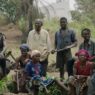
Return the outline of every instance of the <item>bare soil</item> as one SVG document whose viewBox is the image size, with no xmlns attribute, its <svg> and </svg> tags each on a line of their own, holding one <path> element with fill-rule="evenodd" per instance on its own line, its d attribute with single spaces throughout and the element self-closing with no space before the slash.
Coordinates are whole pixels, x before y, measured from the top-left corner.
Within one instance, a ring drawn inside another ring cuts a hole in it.
<svg viewBox="0 0 95 95">
<path fill-rule="evenodd" d="M 0 27 L 0 33 L 1 31 L 4 35 L 5 33 L 7 45 L 10 47 L 14 47 L 14 45 L 17 46 L 21 41 L 22 33 L 21 32 L 16 25 L 12 24 L 7 24 L 9 25 L 1 26 Z"/>
</svg>

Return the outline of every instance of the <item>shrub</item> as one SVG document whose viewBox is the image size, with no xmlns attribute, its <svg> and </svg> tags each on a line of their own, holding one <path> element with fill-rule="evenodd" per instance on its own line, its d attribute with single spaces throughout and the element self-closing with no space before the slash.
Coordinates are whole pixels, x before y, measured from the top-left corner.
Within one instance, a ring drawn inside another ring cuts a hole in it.
<svg viewBox="0 0 95 95">
<path fill-rule="evenodd" d="M 21 17 L 18 21 L 18 26 L 22 33 L 26 32 L 26 25 L 27 27 L 26 21 L 24 17 Z"/>
<path fill-rule="evenodd" d="M 1 26 L 8 24 L 8 20 L 5 15 L 4 15 L 0 13 L 0 25 L 3 25 Z"/>
</svg>

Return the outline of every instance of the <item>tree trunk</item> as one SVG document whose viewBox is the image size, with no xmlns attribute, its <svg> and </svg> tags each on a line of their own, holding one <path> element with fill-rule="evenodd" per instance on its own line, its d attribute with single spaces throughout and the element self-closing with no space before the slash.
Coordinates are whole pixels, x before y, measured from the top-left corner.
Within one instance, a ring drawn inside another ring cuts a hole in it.
<svg viewBox="0 0 95 95">
<path fill-rule="evenodd" d="M 28 18 L 29 26 L 29 30 L 27 31 L 31 31 L 33 28 L 33 14 L 32 16 L 33 10 L 33 1 L 35 0 L 29 0 L 29 5 L 28 14 Z"/>
</svg>

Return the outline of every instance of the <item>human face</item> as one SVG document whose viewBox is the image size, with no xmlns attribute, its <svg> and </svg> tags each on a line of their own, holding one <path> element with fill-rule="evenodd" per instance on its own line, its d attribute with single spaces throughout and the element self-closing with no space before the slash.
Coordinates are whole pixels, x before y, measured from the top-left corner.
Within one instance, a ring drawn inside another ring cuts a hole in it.
<svg viewBox="0 0 95 95">
<path fill-rule="evenodd" d="M 60 25 L 62 29 L 66 29 L 67 27 L 67 21 L 65 19 L 61 19 L 60 21 Z"/>
<path fill-rule="evenodd" d="M 38 33 L 40 31 L 42 26 L 42 22 L 40 21 L 35 21 L 35 29 Z"/>
<path fill-rule="evenodd" d="M 81 62 L 85 62 L 87 60 L 86 57 L 85 53 L 81 53 L 81 55 L 80 53 L 78 57 L 80 61 Z"/>
<path fill-rule="evenodd" d="M 91 33 L 89 31 L 85 30 L 84 32 L 83 30 L 82 37 L 83 37 L 85 41 L 89 41 L 90 39 Z"/>
<path fill-rule="evenodd" d="M 21 52 L 22 56 L 26 56 L 28 52 L 24 50 L 21 49 Z"/>
<path fill-rule="evenodd" d="M 33 56 L 33 60 L 35 63 L 40 61 L 40 54 L 35 54 L 37 55 Z"/>
</svg>

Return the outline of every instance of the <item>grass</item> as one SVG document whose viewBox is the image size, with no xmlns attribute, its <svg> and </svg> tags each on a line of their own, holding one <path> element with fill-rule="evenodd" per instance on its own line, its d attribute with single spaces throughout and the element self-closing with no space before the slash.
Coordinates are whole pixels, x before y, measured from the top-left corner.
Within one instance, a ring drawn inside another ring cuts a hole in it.
<svg viewBox="0 0 95 95">
<path fill-rule="evenodd" d="M 8 75 L 9 76 L 7 76 L 1 80 L 0 81 L 0 95 L 3 93 L 8 92 L 7 86 L 7 82 L 8 84 L 11 80 L 12 82 L 12 77 Z"/>
</svg>

